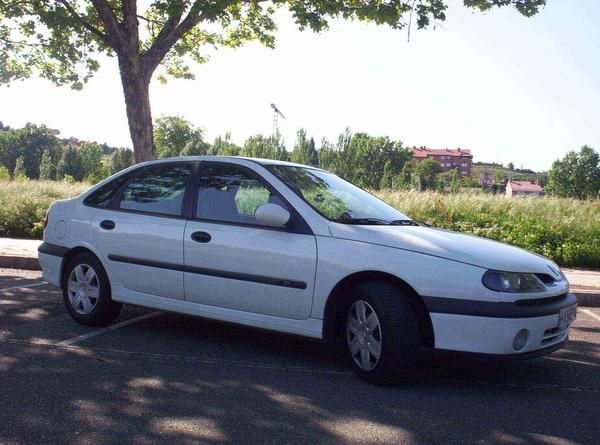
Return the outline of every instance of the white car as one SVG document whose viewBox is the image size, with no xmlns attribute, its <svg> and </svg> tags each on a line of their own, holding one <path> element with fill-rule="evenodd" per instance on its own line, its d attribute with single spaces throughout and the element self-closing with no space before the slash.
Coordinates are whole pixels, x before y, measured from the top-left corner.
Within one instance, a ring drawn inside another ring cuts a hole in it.
<svg viewBox="0 0 600 445">
<path fill-rule="evenodd" d="M 365 380 L 380 384 L 396 384 L 413 371 L 422 347 L 487 354 L 528 356 L 546 354 L 563 346 L 576 313 L 576 299 L 558 265 L 543 257 L 505 244 L 435 228 L 416 222 L 363 190 L 322 169 L 284 162 L 232 157 L 187 157 L 141 163 L 118 173 L 75 198 L 55 202 L 49 210 L 39 255 L 45 280 L 62 289 L 67 310 L 78 323 L 102 326 L 118 317 L 121 302 L 327 340 L 343 336 L 355 371 Z"/>
</svg>

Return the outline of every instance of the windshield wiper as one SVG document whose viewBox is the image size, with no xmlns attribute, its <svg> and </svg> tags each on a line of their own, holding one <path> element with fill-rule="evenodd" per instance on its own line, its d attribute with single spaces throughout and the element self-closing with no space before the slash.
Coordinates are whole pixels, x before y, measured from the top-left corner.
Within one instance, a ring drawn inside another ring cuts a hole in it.
<svg viewBox="0 0 600 445">
<path fill-rule="evenodd" d="M 395 225 L 408 226 L 417 226 L 421 225 L 421 224 L 413 220 L 405 219 L 400 219 L 402 220 L 397 220 L 391 221 L 390 225 L 391 224 Z"/>
<path fill-rule="evenodd" d="M 340 218 L 332 220 L 337 223 L 345 224 L 368 225 L 390 225 L 392 222 L 381 219 L 375 218 L 348 218 Z"/>
</svg>

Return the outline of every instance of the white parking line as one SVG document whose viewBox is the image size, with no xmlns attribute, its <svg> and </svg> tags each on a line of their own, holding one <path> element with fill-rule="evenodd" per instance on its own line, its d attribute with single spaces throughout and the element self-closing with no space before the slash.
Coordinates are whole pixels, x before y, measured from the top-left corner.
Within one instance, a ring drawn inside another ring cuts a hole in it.
<svg viewBox="0 0 600 445">
<path fill-rule="evenodd" d="M 76 337 L 58 342 L 53 345 L 57 346 L 66 346 L 73 345 L 77 343 L 85 340 L 122 327 L 133 324 L 137 322 L 159 315 L 161 312 L 158 311 L 146 314 L 123 321 L 119 323 L 84 334 Z"/>
<path fill-rule="evenodd" d="M 15 290 L 17 289 L 34 287 L 41 286 L 48 284 L 49 283 L 43 282 L 38 282 L 40 283 L 35 283 L 24 285 L 15 286 L 6 288 L 0 289 L 0 292 L 5 291 Z"/>
<path fill-rule="evenodd" d="M 579 308 L 579 310 L 585 313 L 591 317 L 599 321 L 600 321 L 600 316 L 589 310 L 581 308 Z"/>
</svg>

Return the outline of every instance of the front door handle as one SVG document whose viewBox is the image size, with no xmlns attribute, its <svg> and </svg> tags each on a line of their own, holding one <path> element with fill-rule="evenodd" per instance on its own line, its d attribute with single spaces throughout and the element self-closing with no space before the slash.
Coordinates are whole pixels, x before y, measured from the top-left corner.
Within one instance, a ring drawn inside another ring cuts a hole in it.
<svg viewBox="0 0 600 445">
<path fill-rule="evenodd" d="M 191 239 L 195 241 L 201 243 L 208 243 L 211 239 L 211 235 L 206 232 L 198 231 L 193 233 L 192 232 Z"/>
<path fill-rule="evenodd" d="M 110 230 L 114 229 L 116 225 L 114 222 L 115 221 L 108 220 L 104 220 L 100 222 L 100 227 L 106 230 Z"/>
</svg>

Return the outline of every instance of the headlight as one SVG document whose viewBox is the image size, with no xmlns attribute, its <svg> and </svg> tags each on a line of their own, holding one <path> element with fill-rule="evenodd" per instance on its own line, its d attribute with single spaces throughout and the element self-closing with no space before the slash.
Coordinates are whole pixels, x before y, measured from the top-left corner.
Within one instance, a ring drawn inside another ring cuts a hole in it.
<svg viewBox="0 0 600 445">
<path fill-rule="evenodd" d="M 488 270 L 482 277 L 482 282 L 484 286 L 493 291 L 515 293 L 523 293 L 542 292 L 546 289 L 544 285 L 534 274 L 524 273 L 503 272 L 499 271 Z"/>
</svg>

